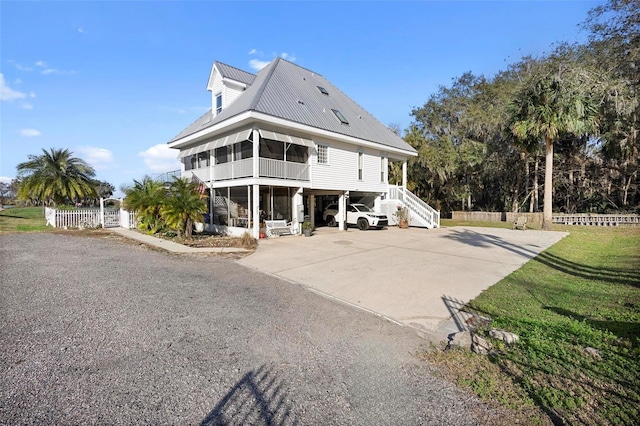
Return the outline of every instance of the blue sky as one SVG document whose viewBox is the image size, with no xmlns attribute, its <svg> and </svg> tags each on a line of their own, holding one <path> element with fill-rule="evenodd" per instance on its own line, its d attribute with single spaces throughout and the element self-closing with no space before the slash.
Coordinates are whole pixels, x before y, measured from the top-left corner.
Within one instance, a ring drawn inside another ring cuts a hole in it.
<svg viewBox="0 0 640 426">
<path fill-rule="evenodd" d="M 397 123 L 404 129 L 411 123 L 411 108 L 422 105 L 432 93 L 466 71 L 491 76 L 525 55 L 539 55 L 552 49 L 553 43 L 584 41 L 587 35 L 577 25 L 585 20 L 588 10 L 603 2 L 587 1 L 434 2 L 207 2 L 203 1 L 41 2 L 0 1 L 0 180 L 6 181 L 16 176 L 16 165 L 45 148 L 67 148 L 96 168 L 97 178 L 112 183 L 117 189 L 145 176 L 178 169 L 177 152 L 166 148 L 166 143 L 210 107 L 211 97 L 205 86 L 214 59 L 253 72 L 278 55 L 321 74 L 385 124 Z"/>
</svg>

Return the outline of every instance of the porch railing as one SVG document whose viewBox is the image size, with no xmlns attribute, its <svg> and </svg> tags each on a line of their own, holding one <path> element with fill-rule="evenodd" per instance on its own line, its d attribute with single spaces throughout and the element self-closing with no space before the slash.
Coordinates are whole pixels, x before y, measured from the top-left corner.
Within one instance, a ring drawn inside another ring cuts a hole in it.
<svg viewBox="0 0 640 426">
<path fill-rule="evenodd" d="M 285 162 L 285 161 L 263 158 L 259 158 L 259 177 L 266 177 L 309 181 L 309 165 L 302 163 Z"/>
<path fill-rule="evenodd" d="M 431 226 L 436 227 L 440 227 L 440 212 L 429 205 L 410 191 L 398 186 L 389 186 L 389 199 L 396 199 L 402 202 Z"/>
<path fill-rule="evenodd" d="M 194 175 L 203 181 L 219 181 L 251 177 L 253 176 L 253 158 L 247 158 L 242 160 L 219 164 L 212 167 L 206 167 L 185 171 L 183 177 L 190 178 Z M 285 179 L 306 181 L 310 181 L 310 166 L 307 164 L 290 162 L 264 158 L 259 158 L 259 177 L 263 177 Z M 211 170 L 213 170 L 213 179 L 210 179 Z"/>
<path fill-rule="evenodd" d="M 251 177 L 253 174 L 253 159 L 251 158 L 220 164 L 213 166 L 213 180 L 217 181 L 224 180 Z"/>
</svg>

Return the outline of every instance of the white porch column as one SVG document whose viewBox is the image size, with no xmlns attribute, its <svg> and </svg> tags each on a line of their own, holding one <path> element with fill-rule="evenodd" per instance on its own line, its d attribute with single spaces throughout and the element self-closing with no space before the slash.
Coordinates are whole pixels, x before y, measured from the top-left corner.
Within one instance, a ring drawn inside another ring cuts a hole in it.
<svg viewBox="0 0 640 426">
<path fill-rule="evenodd" d="M 374 210 L 378 212 L 382 211 L 381 210 L 381 205 L 382 195 L 378 195 L 374 200 Z"/>
<path fill-rule="evenodd" d="M 209 214 L 209 224 L 204 224 L 208 231 L 213 231 L 214 205 L 214 196 L 213 185 L 214 177 L 213 175 L 214 171 L 213 166 L 215 159 L 215 151 L 210 149 L 209 154 Z"/>
<path fill-rule="evenodd" d="M 253 234 L 254 238 L 259 239 L 260 233 L 260 220 L 261 220 L 259 211 L 260 197 L 259 184 L 253 184 L 253 203 L 252 207 L 253 225 Z M 253 177 L 257 179 L 259 176 L 259 149 L 260 137 L 258 128 L 254 128 L 252 133 L 253 149 Z"/>
<path fill-rule="evenodd" d="M 309 211 L 312 225 L 315 229 L 315 195 L 310 195 L 309 198 Z"/>
<path fill-rule="evenodd" d="M 339 230 L 344 230 L 345 221 L 346 217 L 346 198 L 344 193 L 339 194 L 338 207 L 338 226 Z"/>
<path fill-rule="evenodd" d="M 292 221 L 296 229 L 296 233 L 301 233 L 301 224 L 304 218 L 304 208 L 303 201 L 302 188 L 299 188 L 293 196 L 292 199 Z"/>
<path fill-rule="evenodd" d="M 252 136 L 253 142 L 253 177 L 258 179 L 259 175 L 259 148 L 260 138 L 258 129 L 253 129 L 253 138 Z M 254 198 L 255 200 L 255 195 Z"/>
<path fill-rule="evenodd" d="M 402 186 L 406 191 L 407 185 L 407 160 L 403 160 L 402 169 Z"/>
<path fill-rule="evenodd" d="M 253 186 L 253 203 L 252 208 L 253 226 L 252 231 L 253 237 L 258 239 L 260 235 L 260 226 L 259 203 L 259 185 L 255 184 Z"/>
</svg>

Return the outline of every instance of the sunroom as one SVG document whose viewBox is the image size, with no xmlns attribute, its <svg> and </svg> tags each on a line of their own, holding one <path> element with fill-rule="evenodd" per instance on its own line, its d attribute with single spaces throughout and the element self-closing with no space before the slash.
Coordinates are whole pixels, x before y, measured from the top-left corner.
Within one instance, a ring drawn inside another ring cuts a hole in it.
<svg viewBox="0 0 640 426">
<path fill-rule="evenodd" d="M 249 178 L 266 178 L 285 179 L 299 181 L 309 181 L 310 177 L 309 166 L 310 148 L 314 149 L 314 143 L 309 139 L 263 129 L 246 129 L 182 150 L 179 155 L 181 159 L 183 170 L 183 176 L 189 178 L 193 176 L 204 182 L 217 182 L 236 179 Z M 258 140 L 257 147 L 253 141 Z"/>
</svg>

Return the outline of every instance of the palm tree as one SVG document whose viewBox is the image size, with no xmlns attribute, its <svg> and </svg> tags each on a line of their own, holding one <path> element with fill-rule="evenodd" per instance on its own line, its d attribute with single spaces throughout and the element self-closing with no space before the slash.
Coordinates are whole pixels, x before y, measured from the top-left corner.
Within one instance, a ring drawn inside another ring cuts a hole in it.
<svg viewBox="0 0 640 426">
<path fill-rule="evenodd" d="M 512 103 L 512 108 L 510 128 L 515 137 L 526 143 L 528 138 L 543 139 L 545 143 L 545 171 L 543 221 L 543 229 L 550 229 L 552 221 L 553 156 L 554 142 L 562 135 L 579 136 L 598 131 L 597 110 L 591 98 L 588 83 L 589 75 L 582 70 L 576 69 L 574 64 L 573 67 L 535 77 L 531 83 L 525 84 Z"/>
<path fill-rule="evenodd" d="M 135 212 L 138 218 L 138 226 L 140 229 L 153 234 L 157 232 L 162 228 L 163 222 L 160 210 L 166 198 L 166 190 L 162 182 L 155 180 L 146 175 L 141 181 L 134 180 L 134 186 L 122 188 L 126 197 L 124 201 L 125 208 Z"/>
<path fill-rule="evenodd" d="M 17 165 L 18 176 L 22 178 L 18 193 L 19 198 L 26 200 L 35 199 L 45 202 L 52 202 L 56 205 L 81 198 L 97 196 L 94 179 L 95 173 L 94 169 L 83 160 L 75 157 L 68 149 L 58 149 L 52 148 L 48 151 L 42 149 L 43 155 L 29 155 L 28 160 Z"/>
<path fill-rule="evenodd" d="M 169 189 L 168 195 L 161 209 L 161 213 L 167 224 L 171 227 L 177 230 L 179 236 L 184 234 L 186 238 L 191 238 L 192 229 L 194 221 L 201 221 L 204 213 L 208 211 L 206 203 L 198 190 L 199 185 L 183 179 L 175 178 Z"/>
</svg>

